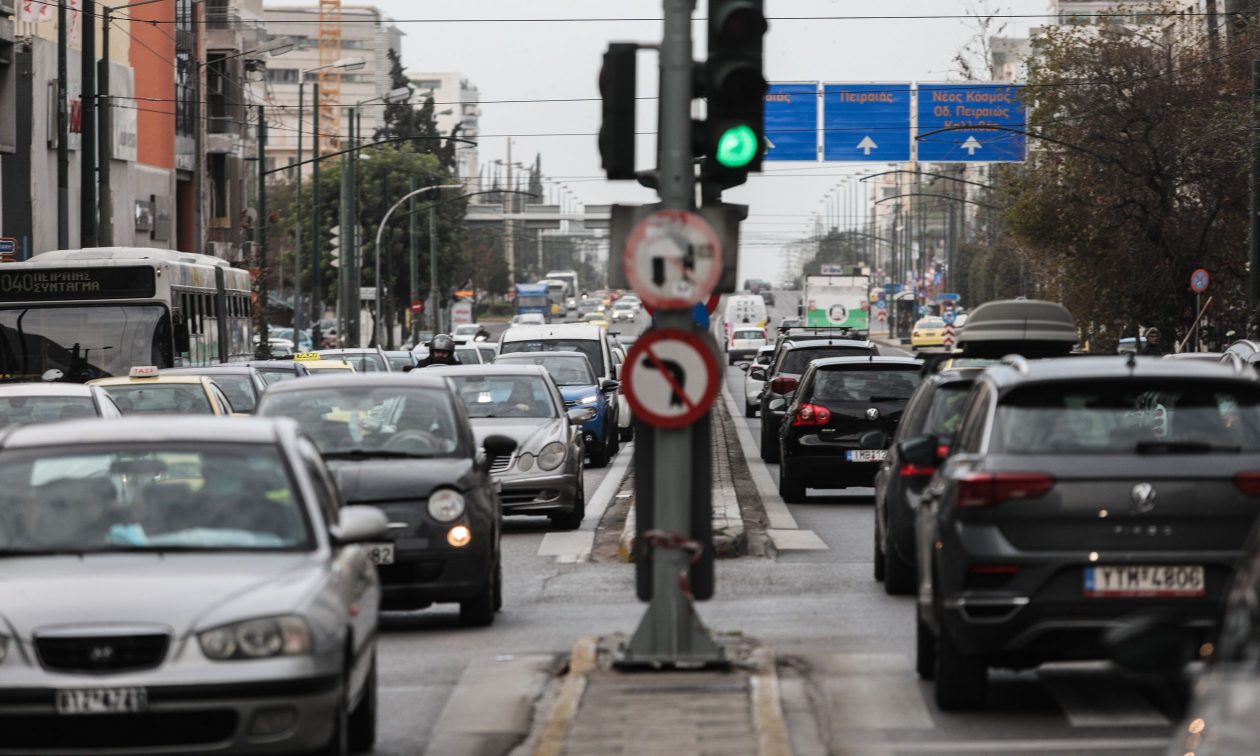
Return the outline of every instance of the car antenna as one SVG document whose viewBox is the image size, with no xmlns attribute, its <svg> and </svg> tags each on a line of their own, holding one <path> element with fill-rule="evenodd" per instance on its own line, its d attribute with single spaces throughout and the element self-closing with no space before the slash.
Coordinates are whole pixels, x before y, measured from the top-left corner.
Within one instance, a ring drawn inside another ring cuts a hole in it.
<svg viewBox="0 0 1260 756">
<path fill-rule="evenodd" d="M 1136 353 L 1131 351 L 1128 355 L 1126 362 L 1126 366 L 1130 371 L 1131 377 L 1136 367 Z"/>
</svg>

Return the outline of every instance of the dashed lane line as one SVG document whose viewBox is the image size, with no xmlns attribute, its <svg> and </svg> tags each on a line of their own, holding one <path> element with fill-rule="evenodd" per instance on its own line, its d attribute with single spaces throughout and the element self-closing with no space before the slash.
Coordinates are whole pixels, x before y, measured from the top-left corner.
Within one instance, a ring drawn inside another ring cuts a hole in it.
<svg viewBox="0 0 1260 756">
<path fill-rule="evenodd" d="M 609 506 L 626 475 L 633 456 L 634 444 L 630 443 L 623 447 L 594 493 L 588 497 L 585 516 L 579 530 L 567 532 L 550 532 L 545 534 L 537 551 L 538 556 L 551 557 L 562 563 L 574 563 L 588 560 L 594 543 L 596 527 Z"/>
</svg>

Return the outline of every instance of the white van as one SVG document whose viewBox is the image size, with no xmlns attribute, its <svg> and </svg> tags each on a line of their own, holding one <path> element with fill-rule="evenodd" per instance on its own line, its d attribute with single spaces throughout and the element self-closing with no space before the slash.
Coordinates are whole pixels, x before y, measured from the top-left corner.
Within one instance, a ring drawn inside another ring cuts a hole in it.
<svg viewBox="0 0 1260 756">
<path fill-rule="evenodd" d="M 723 318 L 726 330 L 725 336 L 729 339 L 733 331 L 741 327 L 760 328 L 766 328 L 768 315 L 765 303 L 761 296 L 752 294 L 737 294 L 726 297 L 726 305 Z"/>
<path fill-rule="evenodd" d="M 576 351 L 585 354 L 601 380 L 617 380 L 614 368 L 615 364 L 604 328 L 583 323 L 536 325 L 513 325 L 506 330 L 500 339 L 499 354 L 509 354 L 517 352 Z"/>
</svg>

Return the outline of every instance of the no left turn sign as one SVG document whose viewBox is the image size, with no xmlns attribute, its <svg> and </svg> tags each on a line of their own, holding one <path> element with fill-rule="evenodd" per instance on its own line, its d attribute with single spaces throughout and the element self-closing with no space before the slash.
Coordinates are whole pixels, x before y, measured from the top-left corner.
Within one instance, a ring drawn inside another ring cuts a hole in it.
<svg viewBox="0 0 1260 756">
<path fill-rule="evenodd" d="M 681 330 L 666 329 L 648 332 L 634 344 L 627 357 L 627 364 L 623 369 L 626 397 L 635 415 L 651 426 L 666 429 L 682 428 L 695 422 L 710 409 L 719 387 L 719 370 L 716 359 L 708 345 L 697 335 Z"/>
<path fill-rule="evenodd" d="M 704 301 L 714 292 L 721 278 L 723 257 L 720 240 L 709 222 L 695 213 L 679 210 L 660 210 L 649 215 L 637 224 L 628 237 L 623 256 L 623 263 L 626 279 L 645 304 L 653 307 L 683 309 Z"/>
</svg>

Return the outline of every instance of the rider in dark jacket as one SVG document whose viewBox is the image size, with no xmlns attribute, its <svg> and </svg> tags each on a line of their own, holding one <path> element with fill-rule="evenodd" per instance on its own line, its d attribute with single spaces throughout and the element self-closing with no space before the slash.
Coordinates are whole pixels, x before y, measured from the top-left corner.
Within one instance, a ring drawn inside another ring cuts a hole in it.
<svg viewBox="0 0 1260 756">
<path fill-rule="evenodd" d="M 429 345 L 429 355 L 420 361 L 416 367 L 423 368 L 435 365 L 458 365 L 462 364 L 455 352 L 455 341 L 449 334 L 439 334 L 432 339 Z"/>
</svg>

